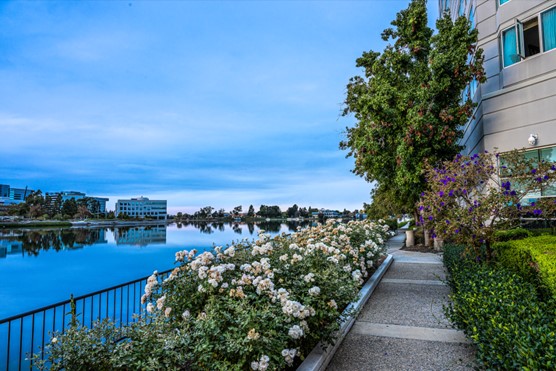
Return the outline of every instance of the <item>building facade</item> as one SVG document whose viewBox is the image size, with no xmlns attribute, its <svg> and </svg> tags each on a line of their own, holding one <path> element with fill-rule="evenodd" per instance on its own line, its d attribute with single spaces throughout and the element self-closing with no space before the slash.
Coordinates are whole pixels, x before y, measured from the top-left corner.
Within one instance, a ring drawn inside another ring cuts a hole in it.
<svg viewBox="0 0 556 371">
<path fill-rule="evenodd" d="M 530 150 L 527 156 L 556 160 L 556 0 L 440 0 L 440 13 L 449 9 L 453 18 L 464 14 L 478 30 L 478 46 L 484 50 L 484 65 L 487 81 L 483 84 L 471 84 L 464 93 L 470 95 L 477 104 L 473 117 L 464 128 L 464 136 L 462 140 L 466 153 L 474 153 L 497 148 L 502 152 L 524 147 Z"/>
<path fill-rule="evenodd" d="M 140 196 L 142 197 L 132 198 L 128 200 L 117 200 L 115 216 L 126 215 L 132 218 L 150 218 L 160 220 L 165 220 L 167 217 L 167 200 L 149 200 L 149 198 Z"/>
<path fill-rule="evenodd" d="M 23 203 L 28 196 L 35 191 L 27 188 L 14 188 L 9 185 L 4 184 L 0 184 L 0 203 L 5 204 L 5 205 Z"/>
<path fill-rule="evenodd" d="M 464 135 L 460 143 L 465 146 L 464 152 L 468 154 L 497 149 L 501 152 L 525 148 L 525 157 L 541 160 L 556 161 L 556 0 L 439 0 L 440 14 L 449 9 L 453 19 L 461 15 L 466 16 L 478 30 L 478 46 L 484 50 L 484 67 L 487 80 L 484 84 L 473 83 L 463 92 L 477 103 L 472 119 L 463 127 Z M 541 196 L 554 196 L 554 190 L 546 190 L 550 193 Z"/>
<path fill-rule="evenodd" d="M 0 184 L 0 198 L 9 198 L 10 190 L 10 185 Z"/>
<path fill-rule="evenodd" d="M 61 192 L 47 192 L 46 195 L 51 197 L 51 203 L 55 203 L 60 194 L 62 203 L 68 200 L 73 199 L 77 201 L 81 199 L 86 198 L 94 200 L 98 202 L 98 213 L 106 213 L 106 203 L 110 200 L 107 198 L 87 196 L 84 192 L 70 191 L 63 191 Z"/>
</svg>

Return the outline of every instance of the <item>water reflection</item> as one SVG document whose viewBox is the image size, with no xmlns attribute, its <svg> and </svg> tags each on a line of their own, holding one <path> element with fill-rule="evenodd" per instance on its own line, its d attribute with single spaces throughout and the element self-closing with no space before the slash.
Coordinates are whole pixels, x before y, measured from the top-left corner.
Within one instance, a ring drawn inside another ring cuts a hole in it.
<svg viewBox="0 0 556 371">
<path fill-rule="evenodd" d="M 103 228 L 75 228 L 43 229 L 23 230 L 25 229 L 0 230 L 0 258 L 5 258 L 11 254 L 26 254 L 32 256 L 37 256 L 41 250 L 45 251 L 52 250 L 57 251 L 82 249 L 86 246 L 97 244 L 107 244 L 107 231 L 112 231 L 116 245 L 146 246 L 154 244 L 167 244 L 167 225 L 132 226 Z M 279 233 L 285 224 L 289 232 L 295 232 L 298 228 L 307 226 L 308 222 L 289 221 L 285 223 L 275 222 L 247 223 L 229 222 L 194 222 L 176 223 L 177 229 L 188 228 L 196 228 L 200 234 L 212 234 L 216 232 L 223 232 L 228 229 L 239 235 L 248 234 L 254 238 L 256 227 L 273 234 Z"/>
<path fill-rule="evenodd" d="M 105 229 L 92 229 L 81 228 L 77 229 L 63 229 L 29 230 L 14 230 L 0 231 L 0 258 L 5 257 L 9 254 L 27 254 L 31 256 L 37 256 L 41 250 L 47 251 L 52 249 L 56 251 L 80 249 L 88 245 L 107 243 Z"/>
<path fill-rule="evenodd" d="M 117 245 L 125 245 L 146 246 L 150 244 L 166 244 L 166 225 L 158 225 L 154 226 L 123 227 L 114 229 L 114 238 Z"/>
</svg>

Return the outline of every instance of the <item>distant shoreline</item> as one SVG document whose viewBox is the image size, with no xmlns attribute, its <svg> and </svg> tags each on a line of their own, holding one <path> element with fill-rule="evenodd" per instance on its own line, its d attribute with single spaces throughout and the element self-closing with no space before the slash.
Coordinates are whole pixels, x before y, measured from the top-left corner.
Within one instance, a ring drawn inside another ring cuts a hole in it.
<svg viewBox="0 0 556 371">
<path fill-rule="evenodd" d="M 123 226 L 157 225 L 164 224 L 169 224 L 175 222 L 172 220 L 151 220 L 133 221 L 125 220 L 127 221 L 117 220 L 97 220 L 75 221 L 55 221 L 49 220 L 45 221 L 33 220 L 28 221 L 0 222 L 0 228 L 35 228 L 58 227 L 100 227 Z"/>
<path fill-rule="evenodd" d="M 92 220 L 74 221 L 38 220 L 16 221 L 4 221 L 0 222 L 0 228 L 6 229 L 9 228 L 37 228 L 60 227 L 115 227 L 138 226 L 160 225 L 163 224 L 168 225 L 174 223 L 244 223 L 279 222 L 286 223 L 284 222 L 298 221 L 303 222 L 314 221 L 310 218 L 268 218 L 251 218 L 238 221 L 229 218 L 223 219 L 214 218 L 212 219 L 193 219 L 179 220 L 175 219 L 157 220 Z"/>
</svg>

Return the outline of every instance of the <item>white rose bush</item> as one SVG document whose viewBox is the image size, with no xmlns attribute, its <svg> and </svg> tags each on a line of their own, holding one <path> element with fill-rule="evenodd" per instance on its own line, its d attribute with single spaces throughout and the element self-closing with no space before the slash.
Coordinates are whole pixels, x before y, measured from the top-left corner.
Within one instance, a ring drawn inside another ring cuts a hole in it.
<svg viewBox="0 0 556 371">
<path fill-rule="evenodd" d="M 155 273 L 149 278 L 141 301 L 147 310 L 145 316 L 126 328 L 121 329 L 101 323 L 96 326 L 109 326 L 107 331 L 79 328 L 84 341 L 91 342 L 90 336 L 112 330 L 121 332 L 120 340 L 114 344 L 105 344 L 115 336 L 98 339 L 99 347 L 107 347 L 105 359 L 97 360 L 99 365 L 110 364 L 110 369 L 241 370 L 281 370 L 297 366 L 318 342 L 331 343 L 342 319 L 342 310 L 357 297 L 364 279 L 370 276 L 385 253 L 385 242 L 391 234 L 385 224 L 366 221 L 354 221 L 344 224 L 331 220 L 325 224 L 272 238 L 263 232 L 255 242 L 241 241 L 225 248 L 217 247 L 199 254 L 195 250 L 176 252 L 176 267 L 164 281 Z M 41 364 L 53 369 L 79 369 L 68 362 L 63 348 L 73 349 L 79 346 L 79 336 L 68 339 L 57 333 L 56 340 L 47 346 L 48 359 Z"/>
</svg>

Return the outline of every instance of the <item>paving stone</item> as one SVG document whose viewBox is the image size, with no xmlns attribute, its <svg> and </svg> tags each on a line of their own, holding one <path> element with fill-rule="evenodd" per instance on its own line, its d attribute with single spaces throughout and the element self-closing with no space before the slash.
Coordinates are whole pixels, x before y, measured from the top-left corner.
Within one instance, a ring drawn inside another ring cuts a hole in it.
<svg viewBox="0 0 556 371">
<path fill-rule="evenodd" d="M 449 322 L 446 318 L 443 311 L 443 304 L 447 304 L 448 296 L 450 289 L 446 286 L 442 286 L 403 284 L 381 282 L 360 314 L 357 320 L 369 322 L 423 327 L 444 328 L 452 328 Z"/>
<path fill-rule="evenodd" d="M 441 265 L 417 264 L 411 263 L 404 263 L 394 260 L 384 277 L 385 278 L 407 279 L 422 280 L 444 280 L 446 276 L 444 267 Z"/>
<path fill-rule="evenodd" d="M 369 336 L 350 333 L 344 340 L 326 370 L 331 371 L 351 371 L 404 370 L 472 370 L 476 366 L 474 348 L 471 344 L 450 343 Z"/>
</svg>

